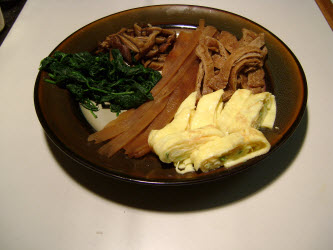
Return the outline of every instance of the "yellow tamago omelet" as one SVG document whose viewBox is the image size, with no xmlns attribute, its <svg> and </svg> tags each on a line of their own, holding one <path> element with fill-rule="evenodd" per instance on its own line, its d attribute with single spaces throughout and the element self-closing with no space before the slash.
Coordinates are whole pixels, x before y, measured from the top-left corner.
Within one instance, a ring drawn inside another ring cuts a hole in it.
<svg viewBox="0 0 333 250">
<path fill-rule="evenodd" d="M 152 130 L 149 136 L 148 142 L 153 151 L 157 154 L 162 162 L 174 164 L 178 173 L 183 173 L 197 171 L 201 171 L 206 172 L 223 166 L 227 168 L 244 162 L 257 156 L 267 153 L 270 149 L 270 145 L 263 133 L 258 130 L 262 127 L 273 128 L 276 114 L 275 96 L 267 92 L 256 94 L 252 94 L 250 90 L 240 89 L 235 92 L 230 100 L 225 105 L 222 101 L 223 90 L 219 90 L 203 96 L 196 105 L 196 92 L 194 92 L 185 99 L 178 109 L 174 117 L 173 121 L 160 130 Z"/>
</svg>

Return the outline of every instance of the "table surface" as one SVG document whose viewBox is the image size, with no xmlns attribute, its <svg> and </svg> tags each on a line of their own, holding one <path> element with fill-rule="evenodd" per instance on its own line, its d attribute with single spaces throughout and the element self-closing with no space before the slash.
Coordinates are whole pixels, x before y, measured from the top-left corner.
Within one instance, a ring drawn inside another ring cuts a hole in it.
<svg viewBox="0 0 333 250">
<path fill-rule="evenodd" d="M 40 60 L 47 55 L 66 37 L 79 28 L 101 17 L 130 8 L 167 3 L 198 4 L 198 1 L 164 1 L 152 0 L 140 1 L 88 0 L 56 1 L 28 0 L 0 48 L 1 139 L 0 144 L 0 196 L 2 201 L 0 208 L 0 249 L 69 249 L 273 249 L 332 249 L 333 241 L 333 166 L 331 158 L 333 152 L 332 83 L 333 33 L 314 0 L 252 0 L 208 0 L 199 4 L 234 12 L 255 21 L 271 31 L 287 44 L 299 60 L 306 75 L 309 93 L 307 109 L 298 128 L 288 141 L 261 164 L 235 176 L 217 182 L 189 187 L 154 188 L 115 181 L 99 175 L 79 165 L 66 156 L 48 140 L 36 116 L 33 100 L 33 90 Z"/>
</svg>

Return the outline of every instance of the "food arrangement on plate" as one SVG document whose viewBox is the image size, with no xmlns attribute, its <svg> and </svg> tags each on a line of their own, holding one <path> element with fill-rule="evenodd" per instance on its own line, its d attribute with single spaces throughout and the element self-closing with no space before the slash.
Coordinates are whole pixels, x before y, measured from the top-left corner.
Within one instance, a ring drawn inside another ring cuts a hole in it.
<svg viewBox="0 0 333 250">
<path fill-rule="evenodd" d="M 188 184 L 217 179 L 243 170 L 262 159 L 289 137 L 297 125 L 304 110 L 306 101 L 306 81 L 298 61 L 286 46 L 270 32 L 245 18 L 224 11 L 198 6 L 167 5 L 163 6 L 151 6 L 120 12 L 93 22 L 74 33 L 62 42 L 49 56 L 42 60 L 35 88 L 35 105 L 38 116 L 49 137 L 67 154 L 84 165 L 101 173 L 125 180 L 156 184 Z"/>
<path fill-rule="evenodd" d="M 162 162 L 174 164 L 178 173 L 193 171 L 201 171 L 206 172 L 223 166 L 230 167 L 269 151 L 270 145 L 263 133 L 257 130 L 261 127 L 273 128 L 276 114 L 275 96 L 266 91 L 263 66 L 267 52 L 263 33 L 258 34 L 248 29 L 243 29 L 241 39 L 226 31 L 218 31 L 214 26 L 205 26 L 204 20 L 200 20 L 198 29 L 190 31 L 182 31 L 177 35 L 175 31 L 149 25 L 143 27 L 135 23 L 132 29 L 124 28 L 114 34 L 109 35 L 99 46 L 94 56 L 87 52 L 68 54 L 58 52 L 42 61 L 40 69 L 48 71 L 50 78 L 45 81 L 68 89 L 83 106 L 93 111 L 98 111 L 97 104 L 109 105 L 112 111 L 118 113 L 126 108 L 116 119 L 111 121 L 101 130 L 89 136 L 88 140 L 98 143 L 108 141 L 99 149 L 99 153 L 111 157 L 121 149 L 125 149 L 125 154 L 138 159 L 153 150 Z M 161 76 L 154 70 L 162 70 Z"/>
</svg>

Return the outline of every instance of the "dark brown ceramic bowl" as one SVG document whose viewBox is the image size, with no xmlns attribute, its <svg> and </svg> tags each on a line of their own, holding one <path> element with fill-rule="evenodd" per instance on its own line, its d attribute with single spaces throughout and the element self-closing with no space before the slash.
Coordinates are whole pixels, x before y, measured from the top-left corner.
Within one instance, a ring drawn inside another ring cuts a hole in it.
<svg viewBox="0 0 333 250">
<path fill-rule="evenodd" d="M 269 52 L 265 67 L 269 86 L 276 97 L 277 105 L 277 114 L 275 126 L 280 128 L 264 132 L 272 146 L 271 152 L 280 146 L 293 132 L 299 123 L 306 107 L 307 95 L 306 79 L 300 64 L 294 55 L 282 41 L 269 31 L 261 26 L 241 16 L 221 10 L 196 6 L 172 5 L 164 5 L 162 6 L 152 6 L 128 10 L 105 17 L 87 25 L 66 38 L 55 50 L 72 53 L 77 52 L 94 50 L 99 42 L 103 40 L 107 35 L 117 32 L 121 27 L 130 27 L 135 23 L 150 23 L 154 25 L 161 25 L 178 28 L 188 28 L 197 26 L 200 19 L 205 19 L 207 25 L 212 25 L 221 30 L 226 30 L 240 37 L 242 28 L 265 33 L 266 44 Z M 68 155 L 83 165 L 102 174 L 119 179 L 138 183 L 170 185 L 193 184 L 215 180 L 241 171 L 255 164 L 269 154 L 255 158 L 239 166 L 229 169 L 222 168 L 206 173 L 190 173 L 182 175 L 177 173 L 173 166 L 161 163 L 155 155 L 150 154 L 140 159 L 130 159 L 121 151 L 111 158 L 107 158 L 97 153 L 98 145 L 88 142 L 86 137 L 95 131 L 84 117 L 78 105 L 71 97 L 68 92 L 44 81 L 46 74 L 42 72 L 38 75 L 35 86 L 34 99 L 37 114 L 42 125 L 50 139 L 62 150 Z"/>
</svg>

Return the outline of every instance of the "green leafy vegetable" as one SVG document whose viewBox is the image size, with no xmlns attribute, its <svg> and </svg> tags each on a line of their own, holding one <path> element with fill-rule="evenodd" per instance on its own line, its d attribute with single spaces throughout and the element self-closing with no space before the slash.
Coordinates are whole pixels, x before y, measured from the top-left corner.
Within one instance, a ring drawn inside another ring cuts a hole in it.
<svg viewBox="0 0 333 250">
<path fill-rule="evenodd" d="M 111 50 L 113 59 L 111 62 L 107 53 L 103 54 L 93 55 L 88 52 L 82 52 L 73 54 L 69 54 L 58 51 L 56 51 L 52 57 L 47 57 L 42 60 L 40 66 L 40 70 L 48 71 L 49 79 L 45 79 L 45 81 L 67 89 L 71 92 L 77 101 L 83 106 L 92 112 L 98 111 L 98 104 L 106 105 L 110 103 L 110 110 L 119 114 L 120 111 L 138 107 L 145 102 L 153 99 L 150 91 L 162 77 L 159 72 L 149 68 L 145 68 L 142 64 L 137 64 L 131 67 L 125 63 L 119 50 Z"/>
</svg>

